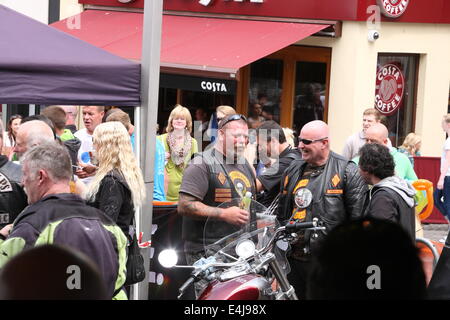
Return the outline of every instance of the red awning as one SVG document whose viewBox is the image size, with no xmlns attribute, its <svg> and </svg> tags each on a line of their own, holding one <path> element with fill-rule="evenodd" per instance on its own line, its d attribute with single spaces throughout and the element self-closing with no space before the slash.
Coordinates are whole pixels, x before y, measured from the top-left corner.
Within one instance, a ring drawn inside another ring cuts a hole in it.
<svg viewBox="0 0 450 320">
<path fill-rule="evenodd" d="M 166 14 L 163 17 L 161 50 L 161 66 L 186 69 L 231 73 L 235 73 L 242 67 L 311 35 L 329 26 L 327 25 L 284 22 L 275 22 L 196 17 L 178 16 Z M 87 10 L 78 15 L 52 24 L 56 28 L 119 56 L 132 60 L 140 60 L 141 52 L 143 13 L 138 13 L 92 10 Z"/>
</svg>

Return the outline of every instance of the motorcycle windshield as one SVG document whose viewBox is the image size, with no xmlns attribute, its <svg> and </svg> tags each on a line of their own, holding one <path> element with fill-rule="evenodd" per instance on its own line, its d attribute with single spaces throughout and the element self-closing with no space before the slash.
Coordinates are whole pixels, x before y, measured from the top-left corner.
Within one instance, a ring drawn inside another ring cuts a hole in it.
<svg viewBox="0 0 450 320">
<path fill-rule="evenodd" d="M 204 248 L 206 257 L 214 256 L 216 261 L 227 262 L 227 263 L 235 261 L 241 258 L 251 258 L 251 254 L 247 257 L 242 255 L 242 251 L 260 250 L 264 248 L 269 244 L 269 250 L 275 254 L 282 268 L 289 272 L 286 254 L 289 246 L 287 242 L 269 243 L 274 238 L 275 232 L 280 226 L 276 216 L 267 214 L 267 208 L 263 205 L 253 200 L 247 199 L 247 204 L 243 205 L 243 199 L 234 199 L 228 202 L 223 203 L 218 207 L 224 209 L 232 207 L 246 208 L 249 213 L 249 219 L 246 224 L 238 225 L 233 225 L 215 217 L 211 217 L 206 221 L 204 231 Z"/>
</svg>

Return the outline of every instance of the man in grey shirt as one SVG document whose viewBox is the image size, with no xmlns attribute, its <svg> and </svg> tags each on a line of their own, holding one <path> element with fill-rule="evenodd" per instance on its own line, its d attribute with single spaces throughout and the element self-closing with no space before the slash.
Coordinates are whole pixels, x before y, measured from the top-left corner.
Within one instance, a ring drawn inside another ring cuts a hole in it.
<svg viewBox="0 0 450 320">
<path fill-rule="evenodd" d="M 341 155 L 350 160 L 357 156 L 360 148 L 366 143 L 365 138 L 365 133 L 368 128 L 374 124 L 380 122 L 381 115 L 377 109 L 373 108 L 367 108 L 363 113 L 363 129 L 360 131 L 350 136 L 346 141 L 344 148 Z"/>
</svg>

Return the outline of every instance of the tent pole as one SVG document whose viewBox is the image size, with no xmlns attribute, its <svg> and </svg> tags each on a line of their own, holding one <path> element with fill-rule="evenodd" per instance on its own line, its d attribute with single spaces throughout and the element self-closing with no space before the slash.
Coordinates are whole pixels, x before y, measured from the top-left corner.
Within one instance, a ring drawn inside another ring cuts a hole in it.
<svg viewBox="0 0 450 320">
<path fill-rule="evenodd" d="M 8 109 L 7 104 L 2 104 L 2 120 L 4 128 L 5 132 L 6 130 L 9 119 L 8 116 L 8 111 L 7 113 Z"/>
<path fill-rule="evenodd" d="M 156 122 L 158 110 L 159 77 L 160 71 L 160 51 L 161 37 L 163 0 L 144 1 L 144 16 L 141 67 L 141 96 L 140 121 L 140 162 L 143 173 L 146 190 L 146 199 L 139 213 L 139 221 L 140 226 L 139 231 L 143 232 L 142 242 L 151 240 L 152 221 L 152 208 L 154 177 L 154 162 L 156 131 Z M 145 280 L 138 284 L 137 300 L 147 300 L 148 296 L 150 261 L 151 248 L 146 248 L 141 251 L 144 258 L 145 267 L 147 271 Z"/>
</svg>

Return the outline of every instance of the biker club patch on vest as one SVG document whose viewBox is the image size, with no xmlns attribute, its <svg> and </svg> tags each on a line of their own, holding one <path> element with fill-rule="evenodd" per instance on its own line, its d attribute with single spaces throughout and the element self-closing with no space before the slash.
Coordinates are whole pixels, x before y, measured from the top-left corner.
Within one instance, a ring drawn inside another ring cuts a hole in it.
<svg viewBox="0 0 450 320">
<path fill-rule="evenodd" d="M 339 189 L 337 188 L 339 184 L 341 181 L 341 179 L 337 173 L 336 173 L 331 180 L 331 184 L 334 189 L 329 189 L 325 192 L 328 194 L 343 194 L 343 189 Z"/>
<path fill-rule="evenodd" d="M 232 199 L 232 193 L 231 189 L 223 188 L 216 188 L 215 191 L 215 202 L 221 203 L 231 201 Z"/>
<path fill-rule="evenodd" d="M 307 211 L 306 210 L 303 206 L 301 202 L 303 201 L 303 194 L 308 193 L 304 191 L 308 190 L 309 193 L 311 193 L 308 189 L 304 188 L 308 185 L 310 179 L 301 179 L 297 184 L 295 187 L 293 191 L 294 197 L 294 202 L 295 204 L 292 213 L 291 219 L 299 221 L 305 220 Z"/>
<path fill-rule="evenodd" d="M 1 172 L 0 175 L 0 192 L 12 192 L 13 190 L 12 186 L 10 182 L 6 176 L 4 176 Z"/>
<path fill-rule="evenodd" d="M 247 191 L 252 191 L 251 188 L 251 184 L 249 180 L 242 172 L 238 171 L 230 171 L 229 175 L 238 193 L 242 193 L 241 196 L 244 196 Z"/>
<path fill-rule="evenodd" d="M 222 185 L 226 182 L 226 178 L 224 174 L 221 172 L 220 172 L 217 177 L 217 178 Z"/>
</svg>

